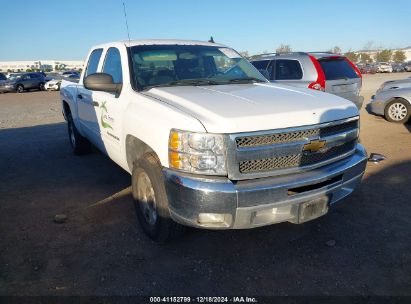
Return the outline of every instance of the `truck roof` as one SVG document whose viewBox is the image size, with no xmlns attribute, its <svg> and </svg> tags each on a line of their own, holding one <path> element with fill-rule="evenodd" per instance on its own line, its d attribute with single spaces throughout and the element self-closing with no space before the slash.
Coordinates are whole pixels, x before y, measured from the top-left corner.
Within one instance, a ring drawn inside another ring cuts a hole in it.
<svg viewBox="0 0 411 304">
<path fill-rule="evenodd" d="M 98 45 L 97 45 L 92 48 L 102 48 L 117 45 L 119 44 L 124 45 L 127 47 L 133 46 L 144 45 L 202 45 L 207 46 L 226 47 L 225 45 L 221 44 L 202 41 L 192 40 L 165 39 L 142 39 L 140 40 L 127 40 L 111 42 Z"/>
</svg>

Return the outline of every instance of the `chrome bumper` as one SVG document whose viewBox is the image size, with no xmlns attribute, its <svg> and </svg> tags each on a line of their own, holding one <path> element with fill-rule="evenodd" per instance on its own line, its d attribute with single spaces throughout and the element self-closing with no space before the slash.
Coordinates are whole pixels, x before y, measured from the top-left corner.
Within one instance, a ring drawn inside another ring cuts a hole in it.
<svg viewBox="0 0 411 304">
<path fill-rule="evenodd" d="M 329 206 L 350 194 L 360 182 L 365 170 L 367 158 L 366 152 L 362 145 L 358 144 L 354 155 L 329 165 L 310 171 L 281 176 L 239 181 L 232 181 L 226 178 L 206 177 L 199 177 L 178 173 L 168 169 L 164 169 L 165 184 L 169 202 L 170 212 L 172 219 L 184 225 L 210 229 L 247 229 L 287 221 L 295 223 L 301 222 L 299 218 L 299 211 L 301 204 L 318 199 L 327 198 Z"/>
</svg>

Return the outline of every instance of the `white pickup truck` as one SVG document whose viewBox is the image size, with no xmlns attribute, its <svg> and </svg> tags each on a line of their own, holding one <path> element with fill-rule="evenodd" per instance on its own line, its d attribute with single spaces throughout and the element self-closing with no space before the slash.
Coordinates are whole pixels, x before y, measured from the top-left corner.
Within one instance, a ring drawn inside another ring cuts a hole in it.
<svg viewBox="0 0 411 304">
<path fill-rule="evenodd" d="M 330 206 L 350 194 L 360 182 L 366 166 L 366 150 L 358 143 L 359 127 L 359 113 L 354 103 L 331 94 L 269 83 L 251 64 L 232 49 L 221 44 L 193 41 L 167 40 L 137 40 L 104 44 L 92 48 L 87 58 L 86 65 L 78 84 L 63 81 L 60 92 L 63 114 L 67 121 L 70 142 L 75 155 L 88 152 L 91 142 L 131 175 L 133 199 L 142 229 L 153 240 L 164 241 L 181 234 L 184 226 L 212 229 L 245 229 L 282 222 L 302 223 L 325 214 Z"/>
</svg>

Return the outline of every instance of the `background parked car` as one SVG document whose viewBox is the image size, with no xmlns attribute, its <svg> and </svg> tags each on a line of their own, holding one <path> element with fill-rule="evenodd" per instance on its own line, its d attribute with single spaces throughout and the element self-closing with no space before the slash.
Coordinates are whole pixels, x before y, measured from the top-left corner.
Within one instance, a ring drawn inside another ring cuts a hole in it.
<svg viewBox="0 0 411 304">
<path fill-rule="evenodd" d="M 65 72 L 61 72 L 60 75 L 63 77 L 69 77 L 70 75 L 74 75 L 78 77 L 80 77 L 80 76 L 79 72 L 75 71 L 63 71 Z"/>
<path fill-rule="evenodd" d="M 261 72 L 266 75 L 271 82 L 282 83 L 293 86 L 304 87 L 327 92 L 350 100 L 356 104 L 358 108 L 361 108 L 363 101 L 363 97 L 359 95 L 362 84 L 362 76 L 360 71 L 349 59 L 344 56 L 326 52 L 320 53 L 290 52 L 277 54 L 278 53 L 260 55 L 257 59 L 252 60 L 251 63 Z"/>
<path fill-rule="evenodd" d="M 411 72 L 411 61 L 410 61 L 406 63 L 405 62 L 404 67 L 405 71 L 410 72 Z"/>
<path fill-rule="evenodd" d="M 405 70 L 404 64 L 400 63 L 395 63 L 392 65 L 393 71 L 394 72 L 404 72 Z"/>
<path fill-rule="evenodd" d="M 40 73 L 25 73 L 21 74 L 15 74 L 11 75 L 8 79 L 0 84 L 0 91 L 5 92 L 16 92 L 21 93 L 27 90 L 36 89 L 40 90 L 44 90 L 45 81 L 45 77 Z"/>
<path fill-rule="evenodd" d="M 375 74 L 377 71 L 377 69 L 375 65 L 373 64 L 366 64 L 361 66 L 360 65 L 360 69 L 359 67 L 361 73 L 364 74 Z"/>
<path fill-rule="evenodd" d="M 377 64 L 377 71 L 378 73 L 382 73 L 389 72 L 389 73 L 393 72 L 393 68 L 392 68 L 391 64 L 390 64 L 386 62 L 380 62 L 378 63 Z"/>
<path fill-rule="evenodd" d="M 54 90 L 59 91 L 60 89 L 61 83 L 63 79 L 68 80 L 72 82 L 78 82 L 80 77 L 79 74 L 73 73 L 69 74 L 65 74 L 67 75 L 63 76 L 59 74 L 53 76 L 49 75 L 48 76 L 46 79 L 47 79 L 47 82 L 45 84 L 45 89 L 48 90 Z"/>
<path fill-rule="evenodd" d="M 388 121 L 399 123 L 405 123 L 409 120 L 411 113 L 411 88 L 401 88 L 401 89 L 377 91 L 377 94 L 373 96 L 371 101 L 368 106 L 369 111 L 375 114 L 384 116 Z"/>
</svg>

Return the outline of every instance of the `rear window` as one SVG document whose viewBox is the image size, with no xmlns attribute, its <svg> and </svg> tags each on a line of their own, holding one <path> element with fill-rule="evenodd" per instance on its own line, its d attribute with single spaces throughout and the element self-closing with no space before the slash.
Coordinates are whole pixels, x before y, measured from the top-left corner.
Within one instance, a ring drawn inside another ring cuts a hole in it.
<svg viewBox="0 0 411 304">
<path fill-rule="evenodd" d="M 277 61 L 276 59 L 275 74 L 275 80 L 297 80 L 302 79 L 303 74 L 301 66 L 298 60 L 290 60 L 278 59 Z"/>
<path fill-rule="evenodd" d="M 348 61 L 341 57 L 342 58 L 326 58 L 318 60 L 324 72 L 326 80 L 332 80 L 347 79 L 359 78 L 359 77 L 353 68 Z"/>
</svg>

